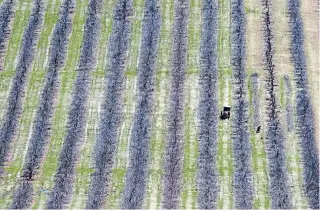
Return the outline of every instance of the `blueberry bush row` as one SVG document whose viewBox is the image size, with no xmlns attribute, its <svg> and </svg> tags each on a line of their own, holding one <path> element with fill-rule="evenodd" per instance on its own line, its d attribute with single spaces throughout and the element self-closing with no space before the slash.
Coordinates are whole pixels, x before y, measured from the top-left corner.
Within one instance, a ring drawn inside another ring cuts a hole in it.
<svg viewBox="0 0 320 210">
<path fill-rule="evenodd" d="M 79 156 L 79 148 L 85 135 L 85 131 L 87 110 L 87 103 L 89 95 L 90 75 L 91 71 L 96 67 L 96 59 L 98 43 L 100 37 L 101 25 L 102 0 L 90 0 L 88 7 L 87 16 L 84 31 L 80 57 L 77 73 L 77 77 L 75 81 L 72 95 L 72 99 L 68 115 L 67 127 L 67 131 L 66 135 L 60 156 L 58 169 L 55 178 L 54 186 L 47 203 L 47 208 L 54 209 L 66 208 L 70 202 L 72 197 L 73 187 L 75 175 L 75 166 Z"/>
<path fill-rule="evenodd" d="M 231 0 L 231 62 L 233 74 L 233 78 L 232 119 L 232 123 L 231 127 L 232 131 L 234 165 L 234 175 L 233 179 L 234 183 L 234 208 L 245 208 L 247 209 L 252 208 L 253 202 L 253 181 L 251 165 L 251 146 L 249 140 L 248 115 L 248 106 L 246 86 L 246 69 L 245 65 L 246 53 L 245 30 L 246 24 L 244 2 L 243 0 Z"/>
<path fill-rule="evenodd" d="M 217 58 L 218 16 L 218 0 L 202 0 L 202 28 L 200 48 L 200 75 L 199 82 L 200 86 L 199 119 L 200 124 L 199 135 L 199 147 L 198 170 L 197 182 L 198 188 L 198 207 L 201 209 L 213 209 L 217 207 L 218 181 L 218 175 L 216 165 L 217 142 L 218 108 L 217 102 L 218 98 L 218 90 L 217 79 L 218 75 Z"/>
<path fill-rule="evenodd" d="M 13 140 L 14 142 L 19 125 L 19 121 L 22 113 L 24 98 L 25 100 L 25 92 L 27 84 L 28 75 L 32 68 L 33 62 L 35 55 L 36 51 L 36 47 L 38 43 L 41 29 L 44 21 L 45 7 L 43 0 L 34 0 L 34 4 L 28 24 L 24 31 L 24 34 L 22 40 L 22 45 L 20 50 L 19 55 L 18 61 L 15 73 L 10 90 L 7 104 L 3 120 L 0 129 L 0 167 L 4 166 L 6 162 L 10 160 L 10 153 Z"/>
<path fill-rule="evenodd" d="M 170 209 L 177 209 L 181 192 L 182 182 L 182 164 L 183 152 L 184 122 L 183 118 L 184 114 L 184 88 L 187 64 L 186 60 L 187 52 L 187 29 L 189 10 L 189 0 L 174 0 L 174 17 L 173 34 L 172 57 L 171 85 L 170 90 L 169 107 L 167 119 L 167 133 L 165 149 L 164 165 L 163 186 L 163 208 Z"/>
<path fill-rule="evenodd" d="M 6 0 L 2 2 L 0 9 L 0 70 L 1 72 L 4 68 L 4 62 L 9 40 L 12 30 L 12 24 L 15 14 L 15 8 L 17 1 L 15 0 Z"/>
<path fill-rule="evenodd" d="M 269 191 L 271 199 L 271 206 L 275 209 L 285 209 L 292 208 L 292 200 L 289 186 L 285 155 L 285 138 L 279 118 L 277 99 L 276 95 L 277 91 L 276 72 L 274 61 L 274 50 L 272 21 L 271 4 L 271 0 L 262 0 L 262 4 L 263 14 L 262 19 L 263 51 L 263 67 L 266 72 L 265 84 L 266 92 L 266 117 L 267 123 L 265 139 L 269 173 Z"/>
<path fill-rule="evenodd" d="M 302 157 L 303 166 L 304 188 L 309 205 L 310 208 L 319 209 L 319 155 L 316 144 L 315 126 L 313 108 L 308 84 L 308 80 L 306 60 L 304 48 L 304 38 L 303 23 L 300 11 L 300 0 L 288 0 L 288 10 L 290 23 L 291 37 L 291 58 L 294 65 L 294 72 L 296 87 L 296 106 L 297 118 L 296 125 L 300 140 L 300 144 Z"/>
<path fill-rule="evenodd" d="M 284 76 L 285 88 L 286 100 L 285 104 L 286 114 L 286 118 L 287 130 L 288 132 L 292 132 L 294 129 L 294 116 L 293 107 L 291 101 L 292 88 L 291 86 L 290 79 L 288 75 L 286 75 Z"/>
<path fill-rule="evenodd" d="M 51 125 L 55 107 L 56 97 L 59 87 L 59 72 L 63 67 L 66 61 L 68 48 L 68 44 L 72 28 L 72 23 L 74 11 L 74 2 L 67 0 L 61 6 L 59 19 L 55 27 L 51 41 L 51 44 L 49 53 L 49 62 L 44 86 L 41 95 L 40 102 L 33 125 L 32 133 L 29 142 L 24 164 L 20 186 L 17 191 L 16 191 L 11 208 L 31 208 L 31 203 L 27 201 L 32 201 L 33 193 L 25 193 L 25 191 L 30 191 L 30 183 L 29 185 L 23 182 L 30 182 L 36 178 L 40 171 L 41 163 L 44 158 L 50 138 Z M 27 187 L 25 190 L 23 186 Z"/>
<path fill-rule="evenodd" d="M 125 186 L 122 201 L 122 208 L 127 209 L 141 209 L 142 207 L 145 196 L 149 164 L 149 143 L 151 136 L 152 116 L 152 110 L 154 102 L 155 76 L 157 55 L 161 21 L 159 4 L 159 0 L 150 0 L 144 2 L 144 14 L 142 26 L 142 33 L 138 71 L 138 85 L 137 102 L 130 139 L 130 145 L 129 164 L 127 170 L 125 181 Z"/>
<path fill-rule="evenodd" d="M 122 99 L 125 77 L 125 64 L 127 57 L 131 27 L 131 18 L 133 14 L 133 0 L 118 0 L 114 9 L 113 20 L 113 25 L 111 35 L 109 42 L 108 63 L 106 69 L 106 76 L 104 100 L 101 110 L 99 126 L 94 148 L 93 153 L 95 165 L 95 170 L 91 177 L 91 181 L 87 199 L 86 208 L 93 209 L 102 208 L 105 202 L 107 196 L 114 159 L 117 141 L 118 132 L 122 116 Z"/>
</svg>

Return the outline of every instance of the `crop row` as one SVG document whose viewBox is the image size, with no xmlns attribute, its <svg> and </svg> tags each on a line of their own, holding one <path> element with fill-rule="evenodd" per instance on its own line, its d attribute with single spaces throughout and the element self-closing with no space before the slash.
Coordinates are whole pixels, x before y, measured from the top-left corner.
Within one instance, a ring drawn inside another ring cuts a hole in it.
<svg viewBox="0 0 320 210">
<path fill-rule="evenodd" d="M 199 191 L 198 194 L 198 207 L 201 209 L 212 209 L 216 208 L 218 189 L 218 178 L 216 165 L 217 129 L 218 119 L 217 117 L 218 113 L 217 100 L 218 98 L 217 93 L 218 89 L 217 84 L 218 71 L 217 62 L 217 42 L 218 20 L 218 4 L 217 0 L 203 0 L 202 7 L 202 31 L 200 47 L 200 75 L 199 82 L 200 86 L 199 119 L 200 124 L 199 135 L 199 148 L 198 171 L 197 182 Z"/>
<path fill-rule="evenodd" d="M 146 184 L 149 166 L 149 155 L 152 119 L 151 117 L 154 100 L 155 78 L 156 64 L 161 21 L 159 4 L 159 0 L 152 0 L 144 2 L 144 14 L 142 26 L 142 33 L 138 71 L 138 96 L 130 139 L 130 146 L 129 163 L 126 174 L 125 185 L 122 201 L 122 207 L 126 209 L 141 209 L 143 204 L 146 190 Z"/>
<path fill-rule="evenodd" d="M 33 193 L 24 193 L 27 190 L 31 187 L 23 182 L 30 182 L 37 178 L 35 177 L 40 171 L 41 163 L 44 158 L 50 138 L 51 122 L 55 107 L 55 100 L 59 87 L 59 72 L 63 67 L 66 60 L 68 43 L 72 28 L 72 20 L 74 12 L 74 3 L 67 0 L 61 7 L 59 20 L 56 26 L 52 37 L 50 50 L 49 61 L 45 84 L 41 96 L 40 102 L 33 125 L 32 133 L 29 142 L 22 174 L 22 179 L 19 187 L 13 199 L 12 208 L 31 208 L 31 203 L 25 200 L 32 200 Z M 24 190 L 23 185 L 28 188 Z"/>
<path fill-rule="evenodd" d="M 108 57 L 109 61 L 105 71 L 107 71 L 106 76 L 104 100 L 101 110 L 99 126 L 94 148 L 93 153 L 95 164 L 95 172 L 92 174 L 90 186 L 87 199 L 86 208 L 93 209 L 102 208 L 107 196 L 114 159 L 114 155 L 117 144 L 118 129 L 120 125 L 122 114 L 122 99 L 125 76 L 124 74 L 125 68 L 125 63 L 127 56 L 131 26 L 131 17 L 133 14 L 133 4 L 132 0 L 118 0 L 114 9 L 114 22 L 108 48 L 109 48 Z"/>
<path fill-rule="evenodd" d="M 253 179 L 251 167 L 251 146 L 249 141 L 248 114 L 248 103 L 246 97 L 247 93 L 246 88 L 245 50 L 245 26 L 246 22 L 245 17 L 244 0 L 232 0 L 231 5 L 231 61 L 233 73 L 233 94 L 232 107 L 233 111 L 232 120 L 232 133 L 233 147 L 234 169 L 234 204 L 235 208 L 245 208 L 247 209 L 252 208 L 253 202 Z"/>
<path fill-rule="evenodd" d="M 262 0 L 263 13 L 262 26 L 264 46 L 263 55 L 263 61 L 264 69 L 266 72 L 266 81 L 265 85 L 266 91 L 266 107 L 267 113 L 266 117 L 267 123 L 265 140 L 266 144 L 266 149 L 268 161 L 269 175 L 270 178 L 269 183 L 269 191 L 271 199 L 271 205 L 273 209 L 284 208 L 292 208 L 292 200 L 289 187 L 285 156 L 285 149 L 284 145 L 285 139 L 283 131 L 279 120 L 277 103 L 276 98 L 276 78 L 275 65 L 273 60 L 274 56 L 274 49 L 271 13 L 271 5 L 270 0 Z"/>
<path fill-rule="evenodd" d="M 41 29 L 44 19 L 45 8 L 43 0 L 34 0 L 34 5 L 29 21 L 28 26 L 25 28 L 21 47 L 17 65 L 10 91 L 6 108 L 5 114 L 1 125 L 0 132 L 0 167 L 4 166 L 6 162 L 10 160 L 10 156 L 11 146 L 16 134 L 19 125 L 19 121 L 22 113 L 23 103 L 25 96 L 25 92 L 27 81 L 28 75 L 31 70 L 36 51 L 36 46 L 38 42 Z"/>
<path fill-rule="evenodd" d="M 183 118 L 184 114 L 184 86 L 187 64 L 186 65 L 187 47 L 187 29 L 189 10 L 189 0 L 176 0 L 174 3 L 174 17 L 173 34 L 172 57 L 171 85 L 169 103 L 169 109 L 167 119 L 167 133 L 165 151 L 163 185 L 163 208 L 167 209 L 169 208 L 177 209 L 178 207 L 182 184 L 182 161 L 184 128 L 183 124 L 184 122 Z"/>
<path fill-rule="evenodd" d="M 9 40 L 11 34 L 12 28 L 12 24 L 15 14 L 15 12 L 16 0 L 6 0 L 1 4 L 0 11 L 0 70 L 1 72 L 4 68 L 4 62 L 7 49 Z"/>
<path fill-rule="evenodd" d="M 296 125 L 300 140 L 300 144 L 302 156 L 303 166 L 304 188 L 309 205 L 310 208 L 319 209 L 319 158 L 316 145 L 316 143 L 314 116 L 308 84 L 308 80 L 306 60 L 304 48 L 303 24 L 300 9 L 300 0 L 288 0 L 288 7 L 291 35 L 291 52 L 292 56 L 291 58 L 294 65 L 294 71 L 296 86 L 296 106 L 297 118 Z"/>
<path fill-rule="evenodd" d="M 72 96 L 72 100 L 68 115 L 67 131 L 62 150 L 60 154 L 58 170 L 55 176 L 55 181 L 54 186 L 49 198 L 47 205 L 48 209 L 64 208 L 70 203 L 72 195 L 75 172 L 75 167 L 79 154 L 79 148 L 82 142 L 85 131 L 87 108 L 87 104 L 89 92 L 90 74 L 96 65 L 97 48 L 101 29 L 101 24 L 102 0 L 91 0 L 89 3 L 86 21 L 85 25 L 82 45 L 77 77 L 74 84 L 74 88 Z"/>
<path fill-rule="evenodd" d="M 287 75 L 285 75 L 284 78 L 285 86 L 286 104 L 286 117 L 287 131 L 290 132 L 294 130 L 294 122 L 293 107 L 291 103 L 291 96 L 292 90 L 289 76 Z"/>
</svg>

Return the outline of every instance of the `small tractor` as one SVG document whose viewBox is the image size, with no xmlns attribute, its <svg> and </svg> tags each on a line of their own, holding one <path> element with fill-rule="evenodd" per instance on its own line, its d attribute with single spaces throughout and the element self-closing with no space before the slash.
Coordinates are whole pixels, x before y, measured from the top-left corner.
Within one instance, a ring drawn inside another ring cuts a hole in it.
<svg viewBox="0 0 320 210">
<path fill-rule="evenodd" d="M 224 106 L 224 107 L 220 114 L 220 119 L 222 120 L 229 119 L 230 118 L 230 114 L 231 108 L 230 106 Z"/>
</svg>

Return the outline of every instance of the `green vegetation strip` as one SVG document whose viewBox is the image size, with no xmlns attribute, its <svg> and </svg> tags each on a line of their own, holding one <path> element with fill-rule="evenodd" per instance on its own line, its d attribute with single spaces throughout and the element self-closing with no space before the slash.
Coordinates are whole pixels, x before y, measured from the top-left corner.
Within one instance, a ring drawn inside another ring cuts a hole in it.
<svg viewBox="0 0 320 210">
<path fill-rule="evenodd" d="M 231 80 L 232 72 L 230 64 L 230 18 L 230 2 L 225 0 L 219 0 L 218 4 L 219 12 L 219 24 L 218 47 L 218 61 L 219 71 L 218 75 L 219 93 L 219 111 L 226 105 L 231 105 L 231 89 L 232 91 Z M 218 130 L 218 138 L 217 159 L 219 176 L 218 183 L 219 188 L 218 197 L 217 207 L 221 209 L 222 208 L 233 209 L 233 163 L 232 152 L 231 129 L 231 125 L 229 121 L 226 121 L 219 121 Z"/>
<path fill-rule="evenodd" d="M 187 81 L 185 87 L 186 98 L 185 99 L 185 115 L 184 152 L 183 175 L 183 179 L 182 204 L 182 208 L 185 209 L 196 208 L 197 204 L 197 188 L 196 184 L 197 168 L 198 149 L 197 122 L 198 119 L 195 113 L 198 108 L 198 78 L 200 66 L 199 59 L 200 34 L 201 32 L 200 28 L 201 22 L 201 1 L 191 0 L 190 2 L 189 17 L 188 32 L 188 36 L 187 75 Z"/>
<path fill-rule="evenodd" d="M 263 123 L 264 125 L 263 119 L 260 114 L 261 129 L 260 133 L 256 133 L 256 128 L 253 123 L 253 113 L 254 115 L 253 106 L 253 89 L 251 79 L 251 75 L 253 72 L 253 70 L 248 68 L 247 77 L 249 104 L 249 123 L 250 141 L 252 149 L 252 168 L 253 174 L 254 190 L 255 194 L 254 195 L 253 208 L 258 209 L 266 209 L 270 208 L 270 201 L 268 187 L 268 180 L 267 167 L 266 154 L 264 144 L 264 128 Z M 262 103 L 263 99 L 263 95 L 259 95 L 260 101 L 260 111 L 263 105 Z M 258 93 L 262 91 L 263 86 L 260 85 L 259 88 Z M 263 78 L 259 78 L 260 83 Z"/>
</svg>

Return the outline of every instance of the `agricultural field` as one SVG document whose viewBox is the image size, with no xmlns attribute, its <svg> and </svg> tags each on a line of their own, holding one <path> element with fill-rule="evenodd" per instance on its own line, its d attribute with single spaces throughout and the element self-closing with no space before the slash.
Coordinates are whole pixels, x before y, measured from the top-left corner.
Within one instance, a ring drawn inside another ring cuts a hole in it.
<svg viewBox="0 0 320 210">
<path fill-rule="evenodd" d="M 319 197 L 320 73 L 319 69 L 320 3 L 316 0 L 105 0 L 0 0 L 0 208 L 27 209 L 97 208 L 118 209 L 232 209 L 236 208 L 255 209 L 319 209 Z M 231 107 L 230 113 L 222 110 Z"/>
</svg>

